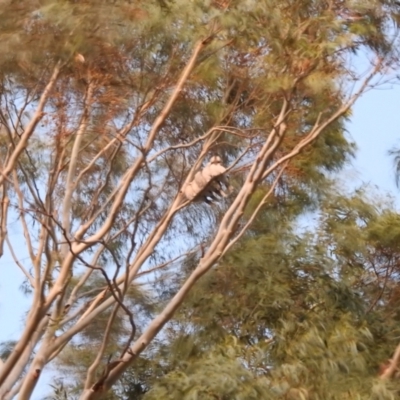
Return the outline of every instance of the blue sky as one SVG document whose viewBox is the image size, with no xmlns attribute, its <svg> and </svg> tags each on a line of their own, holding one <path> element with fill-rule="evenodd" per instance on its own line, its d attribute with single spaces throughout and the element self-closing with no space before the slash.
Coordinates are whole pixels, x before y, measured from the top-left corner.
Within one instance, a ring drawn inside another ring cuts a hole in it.
<svg viewBox="0 0 400 400">
<path fill-rule="evenodd" d="M 388 151 L 394 147 L 400 147 L 400 86 L 394 86 L 386 89 L 376 90 L 367 93 L 354 105 L 352 121 L 347 126 L 349 134 L 356 143 L 358 148 L 356 160 L 353 161 L 351 166 L 347 167 L 341 175 L 351 184 L 356 186 L 362 183 L 368 183 L 372 186 L 376 186 L 381 194 L 390 194 L 396 198 L 396 204 L 399 205 L 400 199 L 400 193 L 395 184 L 395 179 L 393 158 L 388 155 Z"/>
<path fill-rule="evenodd" d="M 367 93 L 354 105 L 352 121 L 347 126 L 349 134 L 358 146 L 357 157 L 339 176 L 352 187 L 356 187 L 364 183 L 377 187 L 380 195 L 389 194 L 396 198 L 396 204 L 400 205 L 400 193 L 395 184 L 393 161 L 387 152 L 396 145 L 400 146 L 400 87 L 382 90 L 375 90 Z M 22 281 L 22 275 L 15 265 L 7 253 L 0 261 L 0 341 L 16 339 L 24 322 L 24 313 L 29 309 L 30 299 L 23 296 L 19 288 Z M 48 392 L 50 374 L 45 374 L 48 378 L 42 379 L 32 399 L 37 400 L 43 399 L 44 394 Z M 21 233 L 12 230 L 12 225 L 9 232 L 11 239 L 18 239 Z M 18 255 L 20 259 L 24 258 L 25 249 L 22 245 Z"/>
</svg>

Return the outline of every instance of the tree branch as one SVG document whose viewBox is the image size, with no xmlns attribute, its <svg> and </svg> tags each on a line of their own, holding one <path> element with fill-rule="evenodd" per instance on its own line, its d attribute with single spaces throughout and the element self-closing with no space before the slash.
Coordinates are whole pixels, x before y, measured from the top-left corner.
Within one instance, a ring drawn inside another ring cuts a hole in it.
<svg viewBox="0 0 400 400">
<path fill-rule="evenodd" d="M 61 62 L 58 62 L 55 67 L 53 73 L 40 98 L 38 106 L 30 122 L 20 137 L 18 142 L 14 150 L 0 175 L 0 186 L 3 184 L 4 180 L 10 173 L 14 168 L 17 161 L 20 155 L 25 148 L 27 144 L 29 139 L 33 133 L 37 124 L 43 116 L 43 110 L 49 95 L 58 77 L 59 73 L 61 69 Z M 1 384 L 1 377 L 0 382 Z"/>
</svg>

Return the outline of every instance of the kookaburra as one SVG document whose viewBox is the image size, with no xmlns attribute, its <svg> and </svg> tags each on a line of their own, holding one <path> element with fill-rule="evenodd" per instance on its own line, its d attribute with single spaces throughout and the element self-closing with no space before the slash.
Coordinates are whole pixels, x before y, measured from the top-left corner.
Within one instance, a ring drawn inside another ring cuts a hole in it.
<svg viewBox="0 0 400 400">
<path fill-rule="evenodd" d="M 220 156 L 213 156 L 208 164 L 201 170 L 196 173 L 193 180 L 187 184 L 183 191 L 185 196 L 188 200 L 201 201 L 205 201 L 209 203 L 216 200 L 220 197 L 227 197 L 226 189 L 229 193 L 230 188 L 226 176 L 224 175 L 226 168 L 222 165 Z"/>
</svg>

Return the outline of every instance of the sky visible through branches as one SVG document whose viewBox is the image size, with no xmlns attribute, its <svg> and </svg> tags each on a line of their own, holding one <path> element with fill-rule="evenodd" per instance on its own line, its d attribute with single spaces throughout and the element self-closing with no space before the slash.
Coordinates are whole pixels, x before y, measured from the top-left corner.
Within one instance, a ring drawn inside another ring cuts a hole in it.
<svg viewBox="0 0 400 400">
<path fill-rule="evenodd" d="M 387 152 L 394 147 L 400 148 L 400 87 L 387 87 L 384 89 L 371 91 L 364 95 L 354 106 L 351 121 L 347 125 L 348 134 L 354 140 L 357 145 L 356 159 L 339 174 L 339 179 L 350 189 L 356 188 L 363 184 L 371 187 L 372 191 L 380 196 L 388 195 L 392 197 L 398 210 L 400 210 L 400 190 L 396 189 L 393 160 Z M 30 299 L 24 296 L 21 289 L 22 273 L 13 266 L 14 262 L 6 247 L 0 269 L 0 319 L 1 323 L 0 336 L 0 342 L 16 339 L 20 330 L 24 323 L 24 316 L 30 304 Z M 47 369 L 32 397 L 35 400 L 41 399 L 50 392 L 49 386 L 53 374 L 51 370 Z M 17 250 L 16 257 L 22 262 L 28 258 L 23 240 L 23 235 L 17 229 L 13 230 L 13 224 L 10 224 L 9 236 L 15 240 L 17 235 L 21 237 L 21 245 Z M 7 299 L 12 299 L 12 303 L 6 304 Z"/>
</svg>

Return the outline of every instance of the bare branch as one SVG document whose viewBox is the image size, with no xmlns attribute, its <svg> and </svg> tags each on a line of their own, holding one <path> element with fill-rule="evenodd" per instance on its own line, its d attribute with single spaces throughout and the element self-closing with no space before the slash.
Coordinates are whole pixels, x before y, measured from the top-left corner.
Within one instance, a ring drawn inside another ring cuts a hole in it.
<svg viewBox="0 0 400 400">
<path fill-rule="evenodd" d="M 69 239 L 70 235 L 71 201 L 74 190 L 78 181 L 75 181 L 76 165 L 84 134 L 86 130 L 89 121 L 91 102 L 92 104 L 92 98 L 94 87 L 93 80 L 88 85 L 87 90 L 85 95 L 84 108 L 79 127 L 77 131 L 71 154 L 66 182 L 66 189 L 64 197 L 62 216 L 63 226 Z M 67 249 L 63 250 L 67 252 Z"/>
<path fill-rule="evenodd" d="M 31 285 L 32 288 L 36 288 L 34 279 L 28 272 L 24 267 L 20 261 L 18 259 L 15 253 L 12 245 L 8 237 L 6 237 L 6 242 L 9 250 L 11 254 L 14 261 L 28 280 Z"/>
<path fill-rule="evenodd" d="M 0 209 L 0 258 L 1 258 L 3 254 L 3 250 L 4 242 L 7 237 L 7 224 L 8 210 L 10 202 L 8 197 L 7 197 L 6 193 L 3 192 Z M 2 187 L 5 188 L 5 185 Z"/>
<path fill-rule="evenodd" d="M 251 225 L 261 209 L 266 203 L 269 198 L 274 191 L 284 171 L 288 164 L 288 161 L 286 161 L 280 170 L 270 188 L 259 203 L 256 208 L 253 212 L 249 219 L 238 234 L 235 236 L 225 248 L 220 257 L 221 259 L 243 235 L 248 229 L 250 225 Z"/>
<path fill-rule="evenodd" d="M 15 148 L 8 161 L 4 167 L 0 176 L 0 185 L 2 185 L 5 179 L 10 173 L 13 169 L 20 155 L 25 148 L 27 144 L 30 137 L 33 133 L 37 124 L 43 116 L 43 110 L 49 95 L 58 77 L 59 73 L 61 69 L 61 62 L 58 62 L 54 69 L 53 73 L 40 98 L 38 106 L 30 122 L 19 139 L 18 143 Z"/>
<path fill-rule="evenodd" d="M 91 386 L 95 376 L 95 373 L 99 365 L 104 354 L 110 335 L 111 329 L 119 308 L 118 302 L 114 307 L 108 320 L 104 333 L 103 339 L 99 350 L 97 354 L 95 359 L 88 369 L 87 375 L 84 388 L 88 389 Z"/>
<path fill-rule="evenodd" d="M 383 380 L 387 380 L 393 377 L 396 372 L 398 369 L 399 364 L 400 360 L 400 343 L 396 348 L 393 356 L 389 361 L 389 363 L 387 367 L 379 377 Z"/>
</svg>

